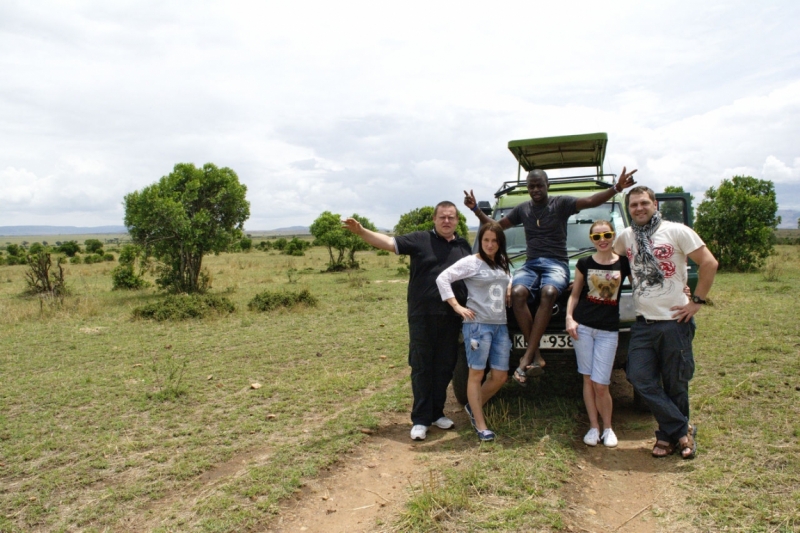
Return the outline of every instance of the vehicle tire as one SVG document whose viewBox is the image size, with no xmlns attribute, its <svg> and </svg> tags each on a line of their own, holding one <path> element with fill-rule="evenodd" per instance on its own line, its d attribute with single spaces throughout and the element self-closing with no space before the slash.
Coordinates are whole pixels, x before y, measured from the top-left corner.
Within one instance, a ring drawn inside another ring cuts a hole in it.
<svg viewBox="0 0 800 533">
<path fill-rule="evenodd" d="M 457 400 L 461 405 L 465 405 L 468 403 L 467 392 L 467 386 L 469 371 L 466 358 L 465 348 L 463 342 L 459 342 L 458 354 L 452 380 L 452 385 L 454 394 Z"/>
</svg>

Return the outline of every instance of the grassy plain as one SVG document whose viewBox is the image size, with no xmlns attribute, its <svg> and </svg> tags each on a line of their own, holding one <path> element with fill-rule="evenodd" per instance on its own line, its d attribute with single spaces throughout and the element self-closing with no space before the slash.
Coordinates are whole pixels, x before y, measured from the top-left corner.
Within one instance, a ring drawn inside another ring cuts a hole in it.
<svg viewBox="0 0 800 533">
<path fill-rule="evenodd" d="M 406 348 L 405 285 L 397 275 L 398 257 L 361 254 L 365 270 L 356 273 L 322 274 L 327 251 L 315 247 L 303 258 L 268 253 L 226 254 L 206 259 L 215 292 L 231 298 L 238 310 L 230 315 L 198 321 L 156 323 L 131 320 L 131 309 L 159 298 L 153 289 L 137 292 L 111 292 L 111 264 L 67 265 L 67 281 L 74 291 L 61 308 L 24 296 L 23 266 L 0 266 L 0 531 L 233 531 L 262 529 L 279 509 L 278 503 L 365 438 L 360 429 L 377 427 L 383 413 L 410 410 Z M 692 522 L 704 530 L 789 532 L 800 530 L 800 303 L 800 247 L 780 247 L 771 282 L 759 274 L 721 274 L 712 293 L 713 304 L 701 312 L 695 344 L 698 369 L 692 385 L 693 419 L 700 427 L 698 460 L 675 462 L 685 472 L 683 489 Z M 557 491 L 574 465 L 582 405 L 578 394 L 559 394 L 545 388 L 532 396 L 508 386 L 488 408 L 492 425 L 503 438 L 493 445 L 478 447 L 467 429 L 454 445 L 468 451 L 457 465 L 431 461 L 431 475 L 411 491 L 406 511 L 393 528 L 412 531 L 516 530 L 558 530 L 564 528 Z M 319 306 L 261 313 L 248 310 L 247 302 L 260 291 L 307 289 L 319 299 Z M 170 401 L 158 400 L 170 370 L 185 369 L 180 382 L 186 393 Z"/>
</svg>

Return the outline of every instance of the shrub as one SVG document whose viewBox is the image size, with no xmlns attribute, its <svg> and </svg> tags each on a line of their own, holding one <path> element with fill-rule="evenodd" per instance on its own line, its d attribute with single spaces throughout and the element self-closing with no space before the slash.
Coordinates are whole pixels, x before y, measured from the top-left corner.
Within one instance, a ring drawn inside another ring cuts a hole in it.
<svg viewBox="0 0 800 533">
<path fill-rule="evenodd" d="M 296 256 L 304 256 L 304 250 L 307 248 L 306 243 L 311 244 L 307 241 L 303 241 L 295 237 L 290 241 L 289 241 L 283 249 L 282 253 L 287 255 Z"/>
<path fill-rule="evenodd" d="M 75 240 L 61 243 L 58 247 L 57 251 L 65 254 L 69 257 L 74 257 L 76 254 L 81 252 L 80 246 Z"/>
<path fill-rule="evenodd" d="M 270 311 L 282 307 L 290 308 L 299 305 L 316 306 L 318 302 L 317 298 L 312 295 L 308 289 L 304 289 L 299 292 L 277 291 L 279 292 L 265 291 L 258 294 L 248 303 L 248 307 L 252 310 L 261 311 Z"/>
<path fill-rule="evenodd" d="M 37 254 L 45 250 L 43 245 L 42 244 L 38 242 L 33 242 L 29 248 L 28 253 L 31 254 Z"/>
<path fill-rule="evenodd" d="M 108 262 L 112 262 L 115 260 L 115 256 L 111 253 L 105 253 L 103 256 L 103 260 Z"/>
<path fill-rule="evenodd" d="M 287 239 L 283 237 L 281 237 L 274 241 L 273 246 L 276 249 L 282 251 L 284 250 L 288 243 Z"/>
<path fill-rule="evenodd" d="M 376 255 L 381 256 L 388 256 L 390 255 L 389 251 L 381 249 L 378 249 L 376 253 Z"/>
<path fill-rule="evenodd" d="M 271 241 L 260 241 L 256 247 L 260 250 L 265 251 L 269 251 L 272 249 L 273 245 Z"/>
<path fill-rule="evenodd" d="M 98 254 L 102 254 L 103 250 L 103 244 L 100 240 L 96 239 L 88 239 L 84 241 L 86 253 Z"/>
<path fill-rule="evenodd" d="M 98 263 L 103 261 L 103 257 L 101 255 L 97 254 L 88 254 L 90 255 L 86 255 L 83 259 L 84 264 L 93 264 Z"/>
<path fill-rule="evenodd" d="M 8 244 L 6 247 L 6 252 L 7 250 L 9 256 L 19 256 L 24 251 L 19 245 L 13 244 Z"/>
<path fill-rule="evenodd" d="M 252 240 L 251 238 L 246 237 L 241 239 L 239 244 L 240 248 L 243 252 L 249 252 L 252 248 L 253 247 Z"/>
<path fill-rule="evenodd" d="M 182 320 L 194 318 L 204 318 L 214 314 L 220 314 L 231 313 L 235 311 L 235 306 L 228 298 L 209 294 L 200 295 L 196 294 L 189 295 L 185 294 L 169 295 L 162 300 L 137 308 L 133 310 L 133 317 L 141 319 L 152 319 L 157 321 L 172 320 Z"/>
<path fill-rule="evenodd" d="M 57 272 L 50 273 L 51 263 L 51 258 L 50 254 L 43 251 L 37 254 L 27 256 L 28 269 L 25 273 L 26 282 L 28 286 L 28 292 L 32 294 L 51 294 L 56 297 L 63 299 L 67 292 L 64 279 L 64 272 L 60 260 L 57 264 Z"/>
<path fill-rule="evenodd" d="M 112 290 L 139 290 L 147 287 L 150 285 L 143 277 L 136 274 L 133 265 L 119 265 L 112 270 Z"/>
<path fill-rule="evenodd" d="M 72 264 L 80 264 L 83 262 L 80 256 L 76 255 L 71 257 L 70 258 L 69 262 Z"/>
</svg>

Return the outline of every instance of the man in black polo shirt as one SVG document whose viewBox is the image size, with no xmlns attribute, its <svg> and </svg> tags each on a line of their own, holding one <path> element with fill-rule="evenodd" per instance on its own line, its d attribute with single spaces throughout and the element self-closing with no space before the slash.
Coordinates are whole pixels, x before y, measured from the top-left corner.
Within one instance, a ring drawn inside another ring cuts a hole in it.
<svg viewBox="0 0 800 533">
<path fill-rule="evenodd" d="M 457 358 L 458 338 L 462 321 L 449 304 L 442 301 L 435 281 L 440 273 L 463 257 L 470 255 L 471 249 L 467 241 L 455 233 L 459 220 L 457 208 L 452 202 L 443 201 L 436 206 L 433 217 L 435 229 L 428 231 L 419 231 L 393 238 L 364 228 L 357 220 L 350 218 L 344 221 L 345 227 L 374 247 L 410 256 L 411 268 L 407 299 L 409 328 L 409 361 L 414 401 L 411 416 L 413 425 L 410 436 L 414 440 L 425 440 L 428 427 L 434 425 L 443 429 L 453 428 L 453 421 L 444 415 L 447 387 L 452 377 Z M 466 303 L 466 288 L 461 281 L 452 286 L 460 303 Z"/>
</svg>

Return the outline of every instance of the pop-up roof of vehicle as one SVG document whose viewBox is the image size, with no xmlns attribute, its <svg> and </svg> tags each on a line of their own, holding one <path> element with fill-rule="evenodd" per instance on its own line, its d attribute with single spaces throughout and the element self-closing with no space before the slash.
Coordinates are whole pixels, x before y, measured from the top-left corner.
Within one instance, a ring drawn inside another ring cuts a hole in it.
<svg viewBox="0 0 800 533">
<path fill-rule="evenodd" d="M 587 134 L 539 138 L 533 139 L 510 141 L 507 146 L 519 163 L 518 176 L 519 182 L 522 167 L 527 171 L 535 169 L 549 170 L 553 169 L 587 167 L 595 167 L 597 176 L 601 176 L 608 138 L 606 133 Z"/>
</svg>

